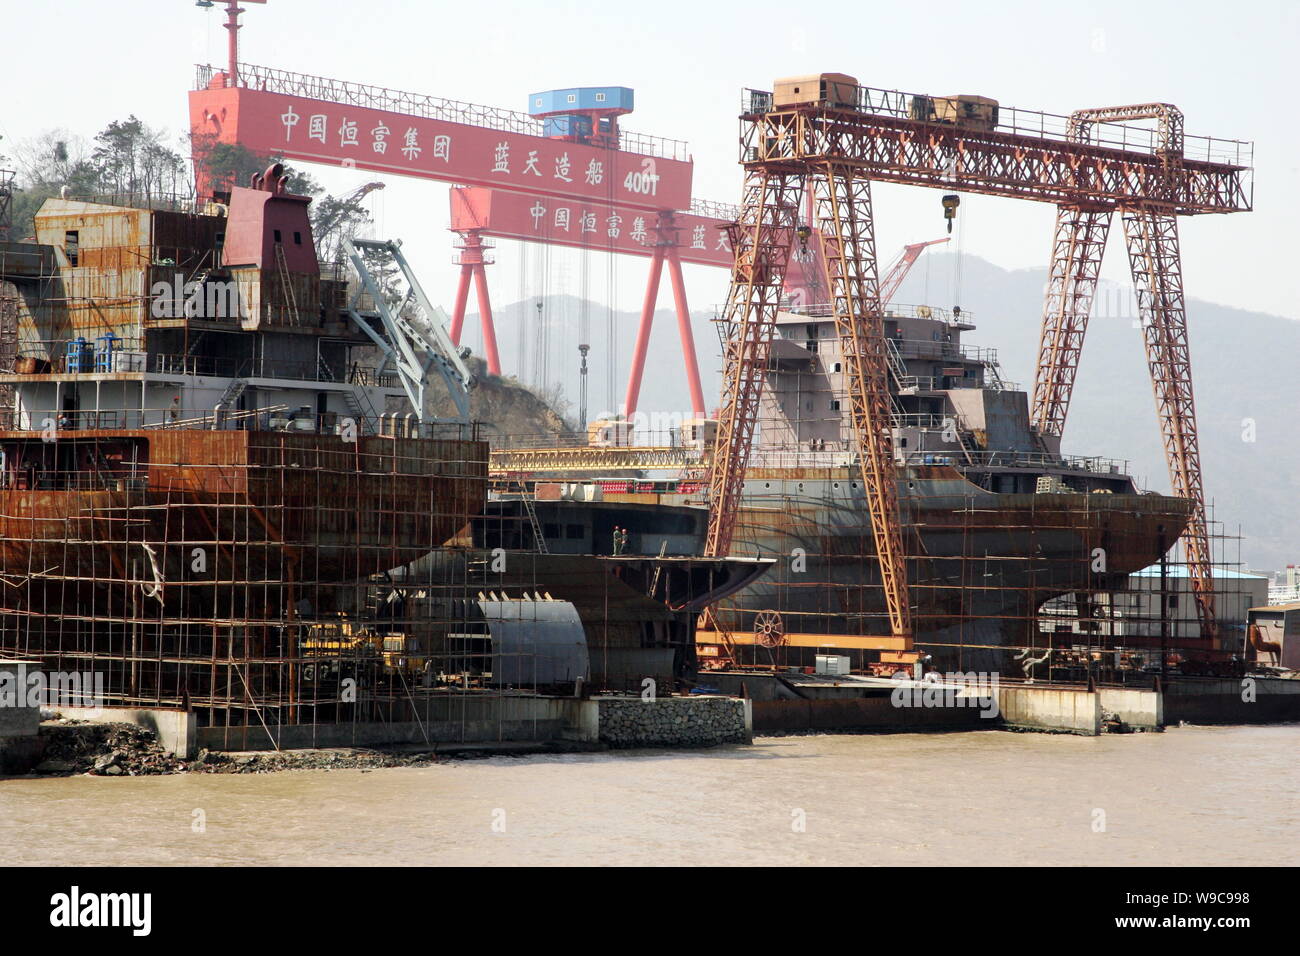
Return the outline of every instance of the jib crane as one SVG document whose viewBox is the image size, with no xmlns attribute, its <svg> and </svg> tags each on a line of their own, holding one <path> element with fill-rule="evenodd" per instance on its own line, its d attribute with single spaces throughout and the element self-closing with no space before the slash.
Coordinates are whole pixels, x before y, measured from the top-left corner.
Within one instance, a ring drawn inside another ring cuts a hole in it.
<svg viewBox="0 0 1300 956">
<path fill-rule="evenodd" d="M 1214 636 L 1213 583 L 1197 442 L 1176 216 L 1250 210 L 1250 143 L 1183 136 L 1181 112 L 1165 103 L 1080 111 L 1069 117 L 999 107 L 996 101 L 974 96 L 935 97 L 864 87 L 841 73 L 779 81 L 774 92 L 746 90 L 740 116 L 742 161 L 746 177 L 741 215 L 733 230 L 734 267 L 727 305 L 722 407 L 709 477 L 711 511 L 706 553 L 719 556 L 730 550 L 765 370 L 802 189 L 811 187 L 826 248 L 825 265 L 838 332 L 843 340 L 859 459 L 892 629 L 897 636 L 911 633 L 900 519 L 893 469 L 883 331 L 870 193 L 873 180 L 1049 202 L 1058 205 L 1057 231 L 1036 376 L 1034 414 L 1046 439 L 1060 437 L 1110 213 L 1120 209 L 1142 316 L 1148 359 L 1174 492 L 1195 502 L 1185 537 L 1189 569 L 1205 639 Z M 1155 119 L 1157 129 L 1136 129 L 1131 122 Z"/>
<path fill-rule="evenodd" d="M 905 245 L 899 255 L 891 264 L 885 275 L 881 280 L 879 297 L 882 307 L 889 303 L 924 250 L 930 246 L 949 242 L 948 237 Z"/>
</svg>

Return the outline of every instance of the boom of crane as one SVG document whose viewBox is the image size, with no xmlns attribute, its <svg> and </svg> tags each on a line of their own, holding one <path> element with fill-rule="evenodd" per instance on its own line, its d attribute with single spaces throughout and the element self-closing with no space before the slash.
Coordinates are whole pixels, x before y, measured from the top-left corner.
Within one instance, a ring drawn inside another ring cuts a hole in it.
<svg viewBox="0 0 1300 956">
<path fill-rule="evenodd" d="M 939 239 L 906 245 L 890 266 L 886 274 L 880 281 L 880 301 L 882 305 L 888 305 L 915 263 L 926 248 L 933 245 L 946 243 L 950 241 L 947 236 Z"/>
<path fill-rule="evenodd" d="M 400 241 L 350 238 L 344 241 L 344 249 L 362 284 L 355 290 L 348 307 L 349 316 L 384 354 L 384 368 L 394 368 L 421 425 L 426 422 L 425 393 L 430 370 L 438 371 L 457 410 L 455 418 L 434 420 L 469 424 L 469 392 L 475 382 L 447 331 L 448 317 L 442 309 L 431 304 L 400 249 Z"/>
</svg>

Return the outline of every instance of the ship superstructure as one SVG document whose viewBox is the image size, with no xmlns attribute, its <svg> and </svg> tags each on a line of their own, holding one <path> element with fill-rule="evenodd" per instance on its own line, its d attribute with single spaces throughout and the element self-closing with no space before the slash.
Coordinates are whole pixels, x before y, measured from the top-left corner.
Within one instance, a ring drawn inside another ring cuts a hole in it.
<svg viewBox="0 0 1300 956">
<path fill-rule="evenodd" d="M 1059 440 L 1039 434 L 1030 424 L 1027 395 L 1018 385 L 1003 379 L 995 349 L 964 344 L 961 335 L 976 328 L 970 314 L 923 305 L 889 307 L 884 323 L 890 363 L 894 459 L 899 466 L 952 466 L 968 481 L 994 493 L 1035 493 L 1044 487 L 1081 492 L 1132 493 L 1136 491 L 1121 462 L 1103 458 L 1064 457 L 1059 452 Z M 778 313 L 777 326 L 759 411 L 759 432 L 751 462 L 754 467 L 833 466 L 850 464 L 854 451 L 841 344 L 828 308 L 813 306 Z"/>
<path fill-rule="evenodd" d="M 258 426 L 325 433 L 345 417 L 361 423 L 397 409 L 404 394 L 394 373 L 374 366 L 372 341 L 348 321 L 346 277 L 340 265 L 318 263 L 308 213 L 309 198 L 286 192 L 282 168 L 273 165 L 249 187 L 235 187 L 197 213 L 157 200 L 118 204 L 67 199 L 48 199 L 36 218 L 36 246 L 47 258 L 43 274 L 16 278 L 21 297 L 15 376 L 4 379 L 18 389 L 12 422 L 17 428 L 70 430 L 171 427 L 181 422 L 220 424 L 259 414 Z"/>
</svg>

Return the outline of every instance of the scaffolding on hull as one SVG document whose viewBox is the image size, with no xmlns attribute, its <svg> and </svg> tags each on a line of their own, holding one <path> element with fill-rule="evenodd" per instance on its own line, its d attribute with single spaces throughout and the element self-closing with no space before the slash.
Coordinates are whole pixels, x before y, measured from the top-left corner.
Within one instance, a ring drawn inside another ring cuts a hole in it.
<svg viewBox="0 0 1300 956">
<path fill-rule="evenodd" d="M 170 454 L 166 443 L 148 444 L 137 462 L 122 462 L 123 434 L 60 432 L 50 447 L 76 449 L 76 460 L 94 467 L 28 472 L 22 467 L 21 446 L 42 440 L 37 432 L 5 432 L 0 436 L 8 461 L 0 494 L 0 551 L 4 556 L 4 585 L 0 592 L 0 652 L 38 661 L 50 671 L 101 674 L 105 707 L 192 709 L 202 726 L 231 728 L 238 734 L 285 725 L 433 719 L 453 712 L 448 697 L 504 692 L 488 685 L 494 659 L 478 595 L 499 580 L 464 535 L 486 496 L 487 444 L 476 439 L 410 439 L 369 436 L 350 443 L 334 435 L 179 430 L 166 436 L 198 455 Z M 462 557 L 454 564 L 419 565 L 420 558 L 440 549 Z M 226 447 L 226 455 L 211 454 L 214 436 Z"/>
</svg>

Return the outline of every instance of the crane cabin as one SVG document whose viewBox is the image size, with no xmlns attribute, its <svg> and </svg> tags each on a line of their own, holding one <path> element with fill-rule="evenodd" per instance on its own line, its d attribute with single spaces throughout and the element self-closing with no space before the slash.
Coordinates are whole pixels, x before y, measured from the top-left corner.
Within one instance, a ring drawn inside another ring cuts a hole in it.
<svg viewBox="0 0 1300 956">
<path fill-rule="evenodd" d="M 808 105 L 822 105 L 834 108 L 856 109 L 858 104 L 858 80 L 852 76 L 838 73 L 822 73 L 775 80 L 773 95 L 773 106 L 778 109 L 785 107 Z"/>
<path fill-rule="evenodd" d="M 989 131 L 998 127 L 999 105 L 996 99 L 973 95 L 957 95 L 945 97 L 934 97 L 922 95 L 916 95 L 911 98 L 909 109 L 910 119 Z"/>
</svg>

